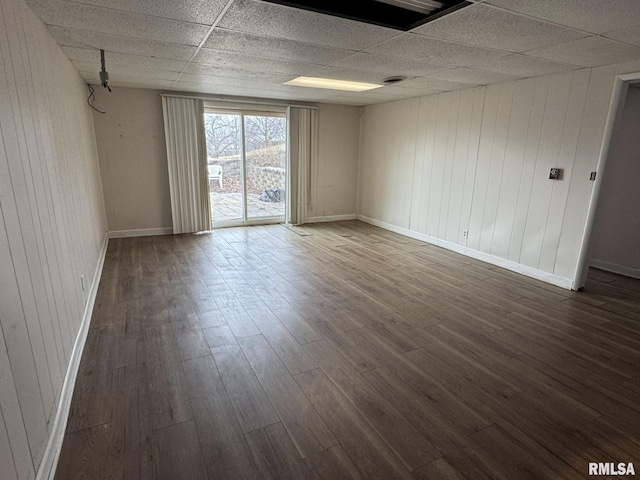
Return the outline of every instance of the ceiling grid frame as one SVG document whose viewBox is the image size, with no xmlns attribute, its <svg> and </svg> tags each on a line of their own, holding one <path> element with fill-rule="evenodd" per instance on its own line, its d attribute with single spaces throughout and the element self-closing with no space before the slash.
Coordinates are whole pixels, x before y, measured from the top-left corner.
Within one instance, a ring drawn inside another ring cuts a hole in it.
<svg viewBox="0 0 640 480">
<path fill-rule="evenodd" d="M 211 25 L 202 23 L 205 0 L 185 0 L 181 3 L 161 2 L 150 6 L 137 4 L 131 0 L 25 0 L 45 23 L 86 81 L 96 84 L 99 65 L 91 69 L 91 52 L 105 48 L 112 86 L 145 87 L 219 95 L 238 95 L 287 100 L 332 102 L 357 105 L 367 105 L 585 68 L 640 59 L 640 19 L 632 12 L 623 29 L 596 33 L 559 22 L 546 11 L 530 14 L 531 6 L 511 5 L 511 0 L 469 0 L 470 5 L 405 33 L 312 12 L 290 17 L 320 23 L 330 30 L 333 25 L 342 25 L 329 41 L 314 37 L 305 25 L 278 26 L 276 22 L 298 9 L 256 0 L 217 0 L 215 9 L 224 4 Z M 573 40 L 520 51 L 509 50 L 508 38 L 502 42 L 502 32 L 493 32 L 494 41 L 466 39 L 453 35 L 430 35 L 429 25 L 445 22 L 454 26 L 469 8 L 491 17 L 487 12 L 500 11 L 503 18 L 523 18 L 522 26 L 553 26 L 562 38 L 580 37 Z M 285 86 L 285 82 L 301 75 L 376 83 L 390 75 L 405 75 L 408 82 L 361 94 Z M 630 0 L 602 0 L 612 12 L 605 20 L 581 21 L 596 30 L 613 25 L 630 7 Z M 400 55 L 385 44 L 416 45 L 445 46 L 442 55 L 429 61 L 404 47 Z M 196 44 L 183 34 L 176 35 L 185 21 L 194 29 L 207 29 Z M 340 38 L 347 38 L 355 25 L 354 31 L 368 31 L 368 44 L 352 42 L 350 49 Z M 255 8 L 274 13 L 255 20 L 263 25 L 252 29 L 246 22 Z M 132 19 L 130 24 L 110 30 L 114 20 L 97 21 L 112 11 L 115 18 Z M 233 8 L 242 19 L 237 30 L 227 28 L 226 19 Z M 218 31 L 224 36 L 223 49 L 210 48 Z M 142 15 L 147 16 L 152 24 L 140 28 Z M 563 5 L 546 7 L 552 14 Z M 55 10 L 62 8 L 70 19 Z M 575 1 L 570 0 L 571 8 L 577 8 Z"/>
</svg>

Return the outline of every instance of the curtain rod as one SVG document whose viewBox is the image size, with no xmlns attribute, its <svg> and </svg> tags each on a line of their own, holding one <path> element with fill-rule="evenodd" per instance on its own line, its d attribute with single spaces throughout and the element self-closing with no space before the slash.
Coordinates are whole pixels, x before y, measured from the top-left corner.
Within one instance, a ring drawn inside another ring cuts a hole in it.
<svg viewBox="0 0 640 480">
<path fill-rule="evenodd" d="M 319 106 L 313 106 L 294 103 L 285 101 L 271 100 L 263 100 L 257 99 L 253 100 L 243 99 L 237 99 L 226 97 L 219 97 L 208 95 L 182 94 L 161 93 L 161 96 L 166 97 L 183 98 L 198 99 L 206 101 L 213 101 L 225 103 L 248 104 L 279 107 L 293 107 L 310 109 L 314 110 L 318 110 Z"/>
</svg>

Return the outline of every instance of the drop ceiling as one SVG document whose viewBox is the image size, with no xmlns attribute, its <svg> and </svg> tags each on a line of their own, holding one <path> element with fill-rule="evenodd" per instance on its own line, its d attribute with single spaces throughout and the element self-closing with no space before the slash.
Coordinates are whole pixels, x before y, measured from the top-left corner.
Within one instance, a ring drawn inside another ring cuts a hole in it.
<svg viewBox="0 0 640 480">
<path fill-rule="evenodd" d="M 100 49 L 104 49 L 112 87 L 141 87 L 224 95 L 363 105 L 378 103 L 577 69 L 640 59 L 640 0 L 478 0 L 465 7 L 406 32 L 259 0 L 26 0 L 43 22 L 85 80 L 99 85 Z M 409 79 L 399 84 L 361 93 L 344 92 L 283 85 L 299 75 L 376 83 L 391 75 L 404 75 Z"/>
</svg>

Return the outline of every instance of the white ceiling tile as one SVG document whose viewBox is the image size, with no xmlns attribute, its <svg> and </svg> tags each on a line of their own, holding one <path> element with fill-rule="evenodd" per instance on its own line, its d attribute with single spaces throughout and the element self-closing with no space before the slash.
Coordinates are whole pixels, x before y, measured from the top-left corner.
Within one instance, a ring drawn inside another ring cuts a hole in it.
<svg viewBox="0 0 640 480">
<path fill-rule="evenodd" d="M 208 72 L 217 67 L 243 69 L 247 71 L 257 71 L 296 75 L 303 75 L 319 67 L 318 66 L 305 63 L 293 62 L 268 58 L 244 55 L 223 51 L 205 49 L 201 49 L 195 58 L 194 63 L 190 64 L 187 70 L 190 73 L 201 73 Z"/>
<path fill-rule="evenodd" d="M 612 31 L 602 34 L 606 37 L 617 40 L 627 43 L 635 45 L 640 46 L 640 25 L 634 26 Z M 640 8 L 640 4 L 638 7 Z"/>
<path fill-rule="evenodd" d="M 323 99 L 323 103 L 336 104 L 340 105 L 353 106 L 363 106 L 389 102 L 401 99 L 396 97 L 390 100 L 386 99 L 365 97 L 354 97 L 337 95 Z"/>
<path fill-rule="evenodd" d="M 364 92 L 337 92 L 325 101 L 332 102 L 336 99 L 342 99 L 350 103 L 358 105 L 362 105 L 395 101 L 407 98 L 407 94 L 388 93 L 388 87 L 384 87 L 381 89 Z"/>
<path fill-rule="evenodd" d="M 407 88 L 395 86 L 390 86 L 382 88 L 381 92 L 399 97 L 399 99 L 406 98 L 412 98 L 442 93 L 446 91 L 452 91 L 450 90 L 444 90 L 428 88 Z M 469 85 L 465 85 L 465 87 L 472 87 Z"/>
<path fill-rule="evenodd" d="M 484 85 L 503 82 L 516 80 L 520 77 L 494 72 L 493 72 L 462 67 L 444 71 L 429 75 L 425 78 L 429 78 L 479 85 Z"/>
<path fill-rule="evenodd" d="M 393 86 L 393 88 L 426 90 L 437 91 L 451 91 L 464 89 L 474 87 L 480 85 L 480 83 L 459 82 L 428 77 L 420 77 L 408 80 Z"/>
<path fill-rule="evenodd" d="M 476 4 L 461 9 L 414 29 L 412 33 L 483 47 L 513 52 L 519 52 L 565 42 L 584 37 L 585 33 L 558 26 L 481 4 Z"/>
<path fill-rule="evenodd" d="M 483 0 L 418 28 L 415 33 L 406 33 L 257 0 L 236 0 L 192 63 L 187 65 L 227 0 L 26 0 L 40 17 L 83 77 L 93 83 L 99 83 L 99 49 L 105 50 L 111 85 L 169 89 L 213 94 L 330 102 L 356 105 L 376 103 L 463 89 L 486 84 L 554 73 L 576 68 L 640 60 L 640 0 Z M 407 81 L 360 94 L 290 86 L 281 84 L 299 74 L 378 83 L 387 76 L 402 75 L 409 77 Z M 603 36 L 591 36 L 581 31 L 597 32 Z"/>
<path fill-rule="evenodd" d="M 408 96 L 415 96 L 415 90 L 401 89 L 391 86 L 384 86 L 382 88 L 370 91 L 362 92 L 339 92 L 338 94 L 342 96 L 346 96 L 366 98 L 389 101 L 402 99 Z"/>
<path fill-rule="evenodd" d="M 543 58 L 554 61 L 568 63 L 585 67 L 595 66 L 619 63 L 640 59 L 640 48 L 610 40 L 600 37 L 595 36 L 550 47 L 529 51 L 526 55 Z"/>
<path fill-rule="evenodd" d="M 119 87 L 138 88 L 147 88 L 168 89 L 173 83 L 173 81 L 152 79 L 141 77 L 132 77 L 121 75 L 118 80 L 111 81 L 110 79 L 109 84 L 112 89 Z M 97 73 L 87 72 L 79 72 L 82 78 L 87 82 L 95 86 L 96 90 L 103 88 L 100 84 L 99 76 Z M 99 108 L 100 108 L 100 105 L 95 105 Z"/>
<path fill-rule="evenodd" d="M 510 10 L 593 33 L 601 33 L 629 26 L 640 24 L 640 6 L 637 0 L 537 0 L 533 1 L 513 0 L 486 0 L 488 3 L 506 8 Z"/>
<path fill-rule="evenodd" d="M 108 71 L 110 66 L 115 65 L 119 65 L 148 68 L 176 72 L 181 72 L 187 64 L 187 61 L 182 61 L 144 56 L 124 54 L 115 52 L 105 51 L 105 60 Z M 63 52 L 72 60 L 93 63 L 98 70 L 100 67 L 100 53 L 98 49 L 87 49 L 72 47 L 62 47 Z"/>
<path fill-rule="evenodd" d="M 242 87 L 194 83 L 186 82 L 176 82 L 171 89 L 175 91 L 204 93 L 215 96 L 229 96 L 258 99 L 275 99 L 305 101 L 315 101 L 329 96 L 331 92 L 327 94 L 325 90 L 319 91 L 312 89 L 307 89 L 301 92 L 278 91 L 258 86 L 249 89 Z"/>
<path fill-rule="evenodd" d="M 477 67 L 492 60 L 496 60 L 504 56 L 503 52 L 459 44 L 413 34 L 407 33 L 370 48 L 365 52 L 375 54 L 399 57 L 437 65 L 443 65 Z"/>
<path fill-rule="evenodd" d="M 75 3 L 95 6 L 135 13 L 184 21 L 187 22 L 211 25 L 222 11 L 228 0 L 179 0 L 181 1 L 169 0 L 138 1 L 132 0 L 71 0 Z M 26 0 L 30 4 L 39 4 L 48 3 L 50 0 Z"/>
<path fill-rule="evenodd" d="M 60 0 L 47 0 L 45 3 L 34 5 L 34 11 L 46 24 L 92 31 L 187 45 L 199 45 L 209 30 L 207 26 L 139 14 L 86 5 Z"/>
<path fill-rule="evenodd" d="M 254 35 L 219 28 L 215 28 L 203 47 L 210 49 L 233 52 L 251 56 L 300 62 L 326 65 L 352 54 L 354 51 L 315 45 L 292 40 Z"/>
<path fill-rule="evenodd" d="M 201 66 L 202 69 L 199 73 L 190 67 L 189 73 L 184 73 L 180 80 L 185 81 L 194 81 L 185 79 L 188 75 L 193 79 L 197 77 L 203 79 L 207 77 L 213 78 L 212 82 L 216 82 L 218 77 L 230 80 L 235 79 L 244 79 L 250 81 L 264 81 L 281 84 L 295 78 L 295 75 L 285 75 L 276 73 L 260 72 L 249 72 L 245 70 L 221 67 Z"/>
<path fill-rule="evenodd" d="M 388 75 L 420 76 L 441 71 L 447 68 L 441 65 L 433 65 L 418 61 L 395 57 L 362 53 L 357 53 L 331 64 L 334 67 L 341 67 L 381 73 Z"/>
<path fill-rule="evenodd" d="M 139 77 L 129 77 L 123 76 L 121 80 L 109 83 L 111 88 L 125 87 L 126 88 L 148 88 L 165 89 L 169 89 L 173 83 L 172 81 L 165 81 L 161 80 L 151 79 L 146 80 Z M 99 78 L 95 84 L 95 85 L 99 85 Z"/>
<path fill-rule="evenodd" d="M 262 79 L 239 78 L 218 76 L 191 74 L 181 74 L 179 81 L 182 82 L 196 84 L 202 84 L 224 86 L 251 89 L 261 88 L 262 89 L 269 87 L 270 88 L 276 88 L 281 84 Z"/>
<path fill-rule="evenodd" d="M 186 82 L 177 82 L 172 85 L 171 89 L 175 91 L 199 93 L 204 93 L 214 95 L 228 95 L 248 97 L 252 95 L 252 92 L 243 87 L 223 86 L 219 86 L 211 84 L 207 84 Z"/>
<path fill-rule="evenodd" d="M 377 83 L 381 83 L 384 78 L 389 75 L 378 72 L 371 72 L 340 67 L 323 67 L 310 72 L 309 76 L 315 77 L 326 78 L 359 82 Z"/>
<path fill-rule="evenodd" d="M 396 30 L 358 22 L 346 19 L 254 0 L 236 0 L 220 22 L 218 27 L 254 34 L 287 39 L 313 44 L 353 50 L 360 50 L 390 38 L 399 34 Z"/>
<path fill-rule="evenodd" d="M 171 90 L 171 86 L 173 82 L 162 82 L 146 84 L 147 83 L 136 81 L 130 82 L 118 82 L 115 84 L 111 85 L 111 89 L 126 88 L 149 89 L 161 90 L 166 91 Z"/>
<path fill-rule="evenodd" d="M 162 80 L 177 80 L 179 73 L 132 66 L 114 65 L 107 66 L 107 70 L 110 76 L 110 81 L 118 81 L 120 76 L 139 77 Z M 78 71 L 91 73 L 96 72 L 96 75 L 100 70 L 100 64 L 78 61 L 72 61 L 73 64 Z"/>
<path fill-rule="evenodd" d="M 486 63 L 482 66 L 483 70 L 499 72 L 520 77 L 532 77 L 560 72 L 574 69 L 575 66 L 566 64 L 547 61 L 518 54 L 509 54 L 497 60 Z"/>
<path fill-rule="evenodd" d="M 293 92 L 287 91 L 262 90 L 255 93 L 263 97 L 285 100 L 308 101 L 314 102 L 322 100 L 330 96 L 332 92 L 328 92 L 325 90 L 318 90 L 307 88 L 303 91 L 297 91 Z"/>
<path fill-rule="evenodd" d="M 65 46 L 93 49 L 103 49 L 108 51 L 136 55 L 188 61 L 196 51 L 196 47 L 191 46 L 167 43 L 99 32 L 62 27 L 50 26 L 49 30 L 53 37 L 60 45 Z"/>
</svg>

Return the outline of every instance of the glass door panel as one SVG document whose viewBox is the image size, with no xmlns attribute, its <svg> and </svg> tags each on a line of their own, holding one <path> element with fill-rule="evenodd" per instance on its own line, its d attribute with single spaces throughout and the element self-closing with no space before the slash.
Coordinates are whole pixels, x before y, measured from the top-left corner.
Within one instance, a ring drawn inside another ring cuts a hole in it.
<svg viewBox="0 0 640 480">
<path fill-rule="evenodd" d="M 285 113 L 239 112 L 217 111 L 213 110 L 206 110 L 204 118 L 208 160 L 209 187 L 214 228 L 235 225 L 265 223 L 283 221 L 286 213 L 286 205 L 287 119 Z"/>
<path fill-rule="evenodd" d="M 211 211 L 214 224 L 235 223 L 243 222 L 244 218 L 243 160 L 242 155 L 242 116 L 238 114 L 205 113 L 205 130 L 207 149 L 209 181 L 209 190 L 211 198 Z"/>
<path fill-rule="evenodd" d="M 285 116 L 276 116 L 272 114 L 253 114 L 244 116 L 247 201 L 247 216 L 249 220 L 264 218 L 284 217 L 286 202 L 285 194 L 286 176 L 286 148 L 287 126 Z"/>
</svg>

